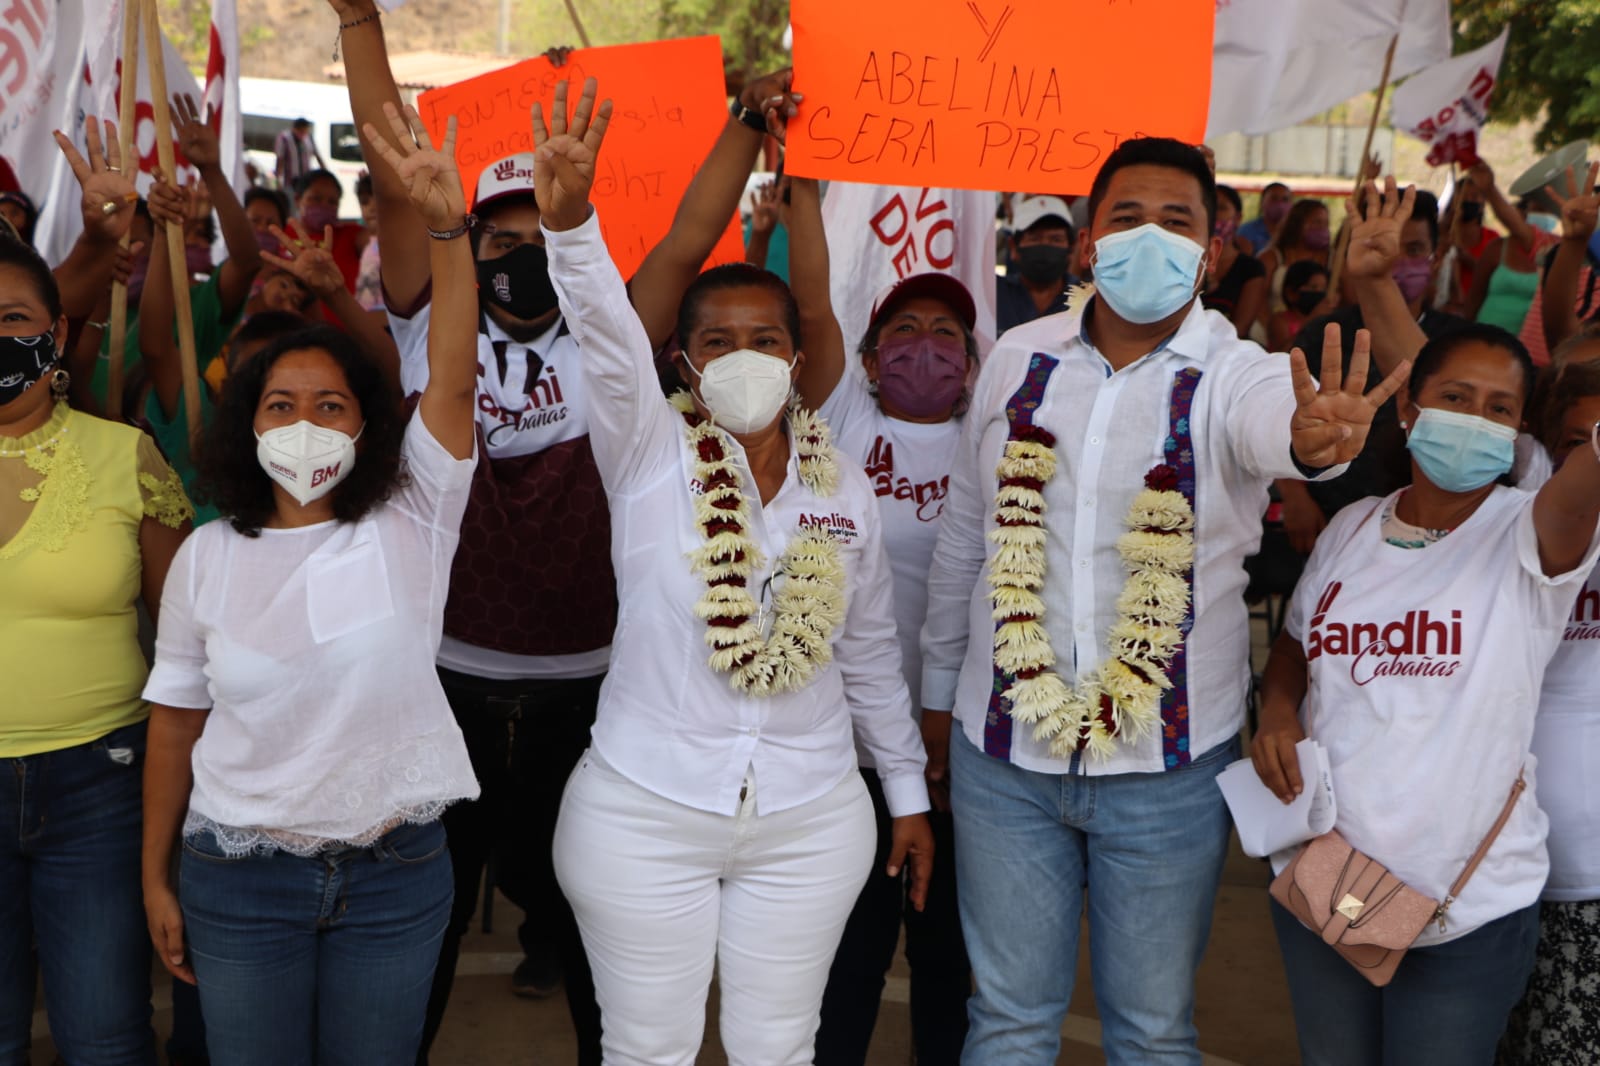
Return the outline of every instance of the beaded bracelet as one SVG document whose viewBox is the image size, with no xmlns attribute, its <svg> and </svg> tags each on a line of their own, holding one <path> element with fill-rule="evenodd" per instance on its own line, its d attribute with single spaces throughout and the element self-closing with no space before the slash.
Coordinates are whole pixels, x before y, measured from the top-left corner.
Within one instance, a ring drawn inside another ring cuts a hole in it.
<svg viewBox="0 0 1600 1066">
<path fill-rule="evenodd" d="M 382 13 L 380 9 L 376 9 L 357 19 L 340 24 L 340 33 L 336 37 L 335 43 L 332 53 L 332 60 L 336 62 L 340 57 L 340 47 L 343 31 L 359 26 L 367 22 L 379 19 Z"/>
</svg>

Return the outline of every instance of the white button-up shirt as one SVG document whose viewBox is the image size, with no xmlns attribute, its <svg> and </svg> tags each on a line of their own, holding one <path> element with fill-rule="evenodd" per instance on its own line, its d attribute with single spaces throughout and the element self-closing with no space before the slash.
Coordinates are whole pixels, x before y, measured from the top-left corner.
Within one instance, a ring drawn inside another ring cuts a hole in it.
<svg viewBox="0 0 1600 1066">
<path fill-rule="evenodd" d="M 995 678 L 989 561 L 992 556 L 997 466 L 1010 433 L 1006 405 L 1022 384 L 1035 352 L 1058 360 L 1032 421 L 1055 435 L 1058 471 L 1045 488 L 1047 537 L 1043 619 L 1064 682 L 1101 664 L 1127 573 L 1115 544 L 1126 531 L 1126 511 L 1150 469 L 1163 462 L 1175 373 L 1188 367 L 1202 371 L 1190 417 L 1195 467 L 1197 524 L 1193 590 L 1193 626 L 1186 643 L 1187 687 L 1178 696 L 1186 711 L 1164 744 L 1161 727 L 1135 743 L 1120 737 L 1115 755 L 1068 760 L 1053 756 L 1026 723 L 1010 723 L 1009 758 L 1021 767 L 1041 772 L 1105 774 L 1158 771 L 1181 764 L 1236 735 L 1243 719 L 1250 674 L 1243 560 L 1257 549 L 1271 479 L 1306 476 L 1294 465 L 1289 426 L 1295 407 L 1288 358 L 1239 339 L 1229 321 L 1196 302 L 1176 333 L 1158 349 L 1116 372 L 1086 337 L 1082 307 L 1016 327 L 1003 335 L 983 366 L 966 419 L 931 571 L 928 619 L 923 634 L 923 706 L 953 711 L 969 739 L 982 750 Z"/>
<path fill-rule="evenodd" d="M 746 696 L 709 665 L 704 623 L 693 611 L 706 588 L 687 558 L 705 539 L 694 513 L 696 459 L 688 447 L 685 422 L 661 394 L 649 342 L 602 239 L 597 215 L 570 232 L 545 232 L 553 277 L 564 313 L 584 353 L 584 372 L 591 399 L 588 430 L 611 510 L 612 550 L 621 607 L 609 671 L 602 690 L 592 744 L 609 765 L 648 790 L 697 809 L 732 814 L 752 767 L 762 812 L 787 810 L 825 794 L 856 769 L 852 730 L 873 754 L 893 816 L 927 810 L 923 752 L 901 670 L 890 575 L 874 494 L 859 465 L 838 455 L 838 490 L 819 497 L 800 480 L 793 449 L 786 478 L 776 495 L 763 505 L 742 449 L 727 436 L 728 455 L 739 465 L 753 518 L 749 532 L 766 561 L 748 587 L 767 590 L 789 539 L 804 526 L 826 528 L 840 544 L 848 600 L 845 619 L 832 635 L 833 658 L 802 689 L 764 697 Z"/>
</svg>

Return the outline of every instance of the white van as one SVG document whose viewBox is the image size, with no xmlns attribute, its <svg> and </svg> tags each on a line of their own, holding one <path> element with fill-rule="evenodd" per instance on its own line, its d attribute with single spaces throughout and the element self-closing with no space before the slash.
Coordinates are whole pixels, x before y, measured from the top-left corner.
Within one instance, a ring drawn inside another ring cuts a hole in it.
<svg viewBox="0 0 1600 1066">
<path fill-rule="evenodd" d="M 345 190 L 339 211 L 341 219 L 360 220 L 360 209 L 355 193 L 356 176 L 365 168 L 359 136 L 351 115 L 347 86 L 342 83 L 324 82 L 320 83 L 240 77 L 243 142 L 247 159 L 256 169 L 265 184 L 276 185 L 275 137 L 301 116 L 313 122 L 312 138 L 329 170 L 336 174 Z M 292 198 L 293 190 L 284 190 Z"/>
</svg>

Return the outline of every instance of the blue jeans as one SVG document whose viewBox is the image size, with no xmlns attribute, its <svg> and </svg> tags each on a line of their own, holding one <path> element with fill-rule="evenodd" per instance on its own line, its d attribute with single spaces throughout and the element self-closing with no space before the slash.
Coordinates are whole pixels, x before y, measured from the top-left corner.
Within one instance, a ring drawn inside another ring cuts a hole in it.
<svg viewBox="0 0 1600 1066">
<path fill-rule="evenodd" d="M 1235 739 L 1170 772 L 1097 776 L 1032 772 L 986 755 L 956 729 L 951 741 L 951 774 L 960 912 L 977 988 L 969 1003 L 970 1028 L 961 1060 L 967 1066 L 1046 1066 L 1057 1061 L 1062 1026 L 1073 990 L 1082 917 L 1087 906 L 1094 989 L 1108 1064 L 1201 1063 L 1193 1021 L 1194 977 L 1206 944 L 1231 825 L 1215 776 L 1239 753 Z"/>
<path fill-rule="evenodd" d="M 0 759 L 0 1065 L 27 1066 L 36 979 L 34 948 L 36 943 L 51 1033 L 59 1055 L 73 1066 L 153 1066 L 156 1060 L 151 1024 L 150 941 L 142 903 L 140 869 L 142 812 L 141 781 L 145 748 L 145 725 L 141 723 L 114 731 L 94 742 L 38 755 Z"/>
<path fill-rule="evenodd" d="M 1539 932 L 1538 905 L 1531 905 L 1446 943 L 1408 951 L 1389 986 L 1375 987 L 1274 900 L 1270 907 L 1289 984 L 1303 1066 L 1491 1066 L 1510 1011 L 1521 997 L 1533 968 Z"/>
<path fill-rule="evenodd" d="M 191 961 L 198 982 L 210 1056 L 215 1066 L 401 1066 L 412 1062 L 419 1047 L 428 995 L 451 905 L 452 878 L 442 825 L 435 822 L 398 827 L 368 847 L 339 849 L 308 858 L 277 851 L 228 858 L 208 832 L 184 840 L 178 884 Z"/>
</svg>

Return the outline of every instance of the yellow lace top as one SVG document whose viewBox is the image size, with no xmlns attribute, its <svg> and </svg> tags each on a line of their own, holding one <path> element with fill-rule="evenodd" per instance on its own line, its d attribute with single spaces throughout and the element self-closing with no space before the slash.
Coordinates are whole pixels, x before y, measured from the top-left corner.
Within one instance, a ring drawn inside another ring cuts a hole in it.
<svg viewBox="0 0 1600 1066">
<path fill-rule="evenodd" d="M 139 696 L 147 669 L 137 638 L 135 606 L 142 582 L 139 528 L 146 517 L 176 529 L 194 514 L 177 477 L 149 436 L 132 427 L 99 419 L 58 404 L 47 424 L 21 438 L 0 437 L 0 633 L 0 674 L 7 693 L 0 701 L 0 758 L 35 754 L 85 743 L 144 717 L 148 710 Z"/>
</svg>

